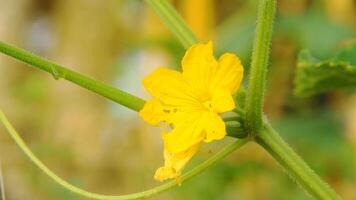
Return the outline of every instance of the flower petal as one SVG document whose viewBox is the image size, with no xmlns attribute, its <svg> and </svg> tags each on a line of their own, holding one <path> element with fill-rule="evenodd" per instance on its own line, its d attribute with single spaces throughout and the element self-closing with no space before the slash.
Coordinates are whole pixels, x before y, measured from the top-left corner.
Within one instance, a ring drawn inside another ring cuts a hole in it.
<svg viewBox="0 0 356 200">
<path fill-rule="evenodd" d="M 212 42 L 205 44 L 198 44 L 194 45 L 188 49 L 182 61 L 183 75 L 194 89 L 199 92 L 200 99 L 205 100 L 209 98 L 210 86 L 212 76 L 213 77 L 218 66 L 217 62 L 213 55 L 213 49 Z"/>
<path fill-rule="evenodd" d="M 225 124 L 219 115 L 213 112 L 206 112 L 202 120 L 202 123 L 204 127 L 206 134 L 206 138 L 205 136 L 204 142 L 210 142 L 214 140 L 218 140 L 223 138 L 226 134 L 226 129 Z"/>
<path fill-rule="evenodd" d="M 165 108 L 162 104 L 158 99 L 154 99 L 146 102 L 144 106 L 139 112 L 140 117 L 142 118 L 148 123 L 152 125 L 158 125 L 160 122 L 165 121 L 166 121 L 167 117 L 168 117 L 166 112 L 164 112 Z"/>
<path fill-rule="evenodd" d="M 163 67 L 159 67 L 150 74 L 143 80 L 143 84 L 150 94 L 160 100 L 165 104 L 171 106 L 185 106 L 194 104 L 198 103 L 197 99 L 192 89 L 182 75 L 182 74 L 176 71 L 168 69 Z"/>
<path fill-rule="evenodd" d="M 214 91 L 212 99 L 212 104 L 214 108 L 215 111 L 219 113 L 227 112 L 233 110 L 235 107 L 235 103 L 232 96 L 231 92 L 227 89 L 219 88 Z"/>
<path fill-rule="evenodd" d="M 203 130 L 204 128 L 201 123 L 201 113 L 178 113 L 174 118 L 173 122 L 173 126 L 174 126 L 172 131 L 168 133 L 163 133 L 163 138 L 165 145 L 166 150 L 172 153 L 176 153 L 185 151 L 192 146 L 200 142 L 204 139 L 204 135 Z"/>
<path fill-rule="evenodd" d="M 241 81 L 243 77 L 243 67 L 238 57 L 237 58 L 234 54 L 228 53 L 224 53 L 219 59 L 218 68 L 213 79 L 212 84 L 214 86 L 213 89 L 214 90 L 218 88 L 226 88 L 230 90 L 231 94 L 235 92 L 240 86 Z"/>
<path fill-rule="evenodd" d="M 200 145 L 196 144 L 191 147 L 185 151 L 177 153 L 170 153 L 169 151 L 165 150 L 164 151 L 164 156 L 165 162 L 164 166 L 157 169 L 154 178 L 159 181 L 163 181 L 167 179 L 174 178 L 179 179 L 179 177 L 183 168 L 184 168 L 187 163 L 197 151 Z"/>
</svg>

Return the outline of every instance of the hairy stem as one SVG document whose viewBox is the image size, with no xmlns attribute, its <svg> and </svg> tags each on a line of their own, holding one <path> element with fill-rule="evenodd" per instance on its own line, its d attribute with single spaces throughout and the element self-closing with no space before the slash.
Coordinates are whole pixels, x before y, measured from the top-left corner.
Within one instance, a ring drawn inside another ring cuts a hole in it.
<svg viewBox="0 0 356 200">
<path fill-rule="evenodd" d="M 42 58 L 27 51 L 10 45 L 2 42 L 0 42 L 0 52 L 29 64 L 37 68 L 52 74 L 55 79 L 59 79 L 62 78 L 72 82 L 78 85 L 94 92 L 113 101 L 133 110 L 138 111 L 142 108 L 145 102 L 144 100 L 138 97 L 132 95 L 102 82 L 87 76 L 85 76 L 62 66 L 46 59 Z"/>
<path fill-rule="evenodd" d="M 266 151 L 272 155 L 275 159 L 285 170 L 289 174 L 291 178 L 296 180 L 306 191 L 317 199 L 326 200 L 339 200 L 340 198 L 330 186 L 319 177 L 293 150 L 279 135 L 268 123 L 265 123 L 264 126 L 256 136 L 256 140 Z"/>
<path fill-rule="evenodd" d="M 269 57 L 269 52 L 273 27 L 273 22 L 276 10 L 276 0 L 260 0 L 259 6 L 256 32 L 253 49 L 252 58 L 250 69 L 249 88 L 248 86 L 246 101 L 246 127 L 248 131 L 255 134 L 262 125 L 262 113 L 267 69 Z"/>
<path fill-rule="evenodd" d="M 170 4 L 168 0 L 146 0 L 146 1 L 152 8 L 165 24 L 172 32 L 175 35 L 185 48 L 188 48 L 194 44 L 198 43 L 198 39 L 197 38 L 175 9 Z"/>
<path fill-rule="evenodd" d="M 94 193 L 88 191 L 77 187 L 64 180 L 57 175 L 52 171 L 43 163 L 39 160 L 25 143 L 8 120 L 2 111 L 0 109 L 0 121 L 5 127 L 10 135 L 16 143 L 30 160 L 44 173 L 51 178 L 51 179 L 64 188 L 78 195 L 86 197 L 91 199 L 104 200 L 124 200 L 139 199 L 151 197 L 157 194 L 175 187 L 179 184 L 177 181 L 171 181 L 167 183 L 145 191 L 123 195 L 106 195 Z M 210 158 L 183 175 L 180 180 L 181 182 L 185 181 L 198 174 L 202 172 L 231 153 L 238 148 L 244 145 L 248 140 L 237 140 L 237 141 L 226 147 L 222 150 Z"/>
</svg>

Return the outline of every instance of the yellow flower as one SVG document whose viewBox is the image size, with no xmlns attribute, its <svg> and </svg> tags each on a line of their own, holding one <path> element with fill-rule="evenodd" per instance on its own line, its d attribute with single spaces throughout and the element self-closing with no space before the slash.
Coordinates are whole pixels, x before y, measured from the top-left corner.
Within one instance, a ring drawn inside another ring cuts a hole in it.
<svg viewBox="0 0 356 200">
<path fill-rule="evenodd" d="M 143 85 L 155 99 L 148 101 L 140 112 L 140 116 L 147 122 L 153 125 L 159 125 L 165 127 L 162 136 L 164 143 L 164 166 L 157 170 L 154 177 L 157 180 L 162 181 L 171 178 L 179 179 L 182 170 L 186 164 L 197 151 L 202 142 L 209 142 L 221 139 L 226 135 L 225 124 L 219 114 L 225 112 L 233 110 L 235 106 L 232 94 L 239 88 L 243 75 L 243 68 L 240 61 L 234 54 L 228 53 L 223 54 L 217 61 L 213 55 L 213 51 L 212 42 L 205 44 L 197 44 L 188 49 L 182 61 L 182 73 L 162 67 L 158 68 L 146 77 L 143 81 Z"/>
</svg>

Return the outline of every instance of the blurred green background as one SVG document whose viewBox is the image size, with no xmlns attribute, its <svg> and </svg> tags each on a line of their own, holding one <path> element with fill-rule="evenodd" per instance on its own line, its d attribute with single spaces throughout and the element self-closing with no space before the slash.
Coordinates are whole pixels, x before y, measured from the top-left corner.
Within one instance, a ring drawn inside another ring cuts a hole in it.
<svg viewBox="0 0 356 200">
<path fill-rule="evenodd" d="M 113 103 L 63 80 L 56 81 L 47 74 L 26 66 L 12 59 L 0 54 L 0 105 L 29 146 L 51 169 L 70 182 L 94 192 L 109 194 L 124 194 L 149 188 L 159 184 L 152 179 L 156 168 L 163 164 L 160 129 L 150 127 L 141 120 L 136 113 Z M 348 92 L 335 91 L 307 98 L 298 98 L 293 95 L 293 82 L 299 50 L 306 48 L 319 58 L 327 58 L 356 38 L 356 0 L 279 0 L 274 33 L 265 107 L 265 111 L 282 135 L 295 149 L 345 200 L 356 200 L 356 95 Z M 140 83 L 141 79 L 159 65 L 178 68 L 184 49 L 142 0 L 0 0 L 0 39 L 31 51 L 82 73 L 87 74 L 143 98 L 148 98 Z M 256 145 L 248 144 L 202 174 L 185 183 L 180 187 L 151 199 L 178 200 L 182 199 L 197 200 L 226 200 L 239 199 L 243 200 L 282 199 L 301 200 L 311 198 L 291 180 L 266 152 Z M 172 2 L 202 41 L 214 40 L 216 56 L 226 51 L 235 52 L 242 60 L 247 72 L 249 65 L 256 18 L 257 0 L 176 0 Z M 0 132 L 0 156 L 7 200 L 70 200 L 83 199 L 64 190 L 50 180 L 28 160 L 1 127 Z M 204 146 L 188 166 L 190 168 L 210 156 L 232 140 L 227 139 Z"/>
</svg>

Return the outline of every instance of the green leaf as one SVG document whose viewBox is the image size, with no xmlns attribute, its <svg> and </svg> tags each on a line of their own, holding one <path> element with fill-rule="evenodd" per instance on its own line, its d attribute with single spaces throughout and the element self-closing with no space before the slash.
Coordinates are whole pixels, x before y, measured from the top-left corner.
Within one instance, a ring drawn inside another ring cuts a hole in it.
<svg viewBox="0 0 356 200">
<path fill-rule="evenodd" d="M 356 67 L 356 42 L 353 44 L 348 46 L 340 51 L 339 52 L 332 60 L 337 62 L 338 61 L 342 62 L 346 62 L 346 63 L 355 67 Z"/>
<path fill-rule="evenodd" d="M 356 44 L 352 44 L 346 48 L 341 50 L 335 56 L 330 59 L 323 61 L 319 60 L 311 55 L 311 53 L 307 50 L 302 51 L 299 56 L 298 60 L 298 64 L 296 74 L 295 83 L 294 94 L 301 97 L 305 97 L 329 91 L 340 89 L 352 89 L 356 88 Z"/>
</svg>

